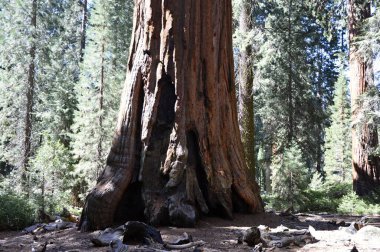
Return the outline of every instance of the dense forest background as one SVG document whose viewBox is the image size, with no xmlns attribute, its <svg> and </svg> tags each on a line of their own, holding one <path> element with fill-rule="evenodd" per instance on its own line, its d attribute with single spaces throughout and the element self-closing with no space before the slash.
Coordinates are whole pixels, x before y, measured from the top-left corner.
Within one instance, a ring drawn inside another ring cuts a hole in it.
<svg viewBox="0 0 380 252">
<path fill-rule="evenodd" d="M 278 210 L 380 214 L 380 191 L 372 190 L 364 195 L 354 192 L 352 178 L 352 148 L 351 134 L 365 135 L 369 128 L 374 132 L 374 144 L 366 145 L 366 155 L 379 158 L 380 152 L 377 133 L 380 116 L 380 71 L 378 54 L 380 42 L 380 14 L 375 1 L 344 1 L 330 0 L 320 1 L 298 0 L 234 0 L 234 37 L 235 75 L 241 134 L 248 166 L 259 184 L 266 207 Z M 0 228 L 19 228 L 34 221 L 40 212 L 54 213 L 69 205 L 70 211 L 79 211 L 89 190 L 93 187 L 105 163 L 110 147 L 128 61 L 129 44 L 132 32 L 133 4 L 131 0 L 93 1 L 0 0 Z M 355 100 L 359 108 L 352 117 L 349 87 L 349 46 L 355 47 L 370 69 L 366 79 L 369 87 Z M 356 18 L 358 30 L 354 40 L 350 38 L 350 15 Z M 361 19 L 359 14 L 369 7 L 369 16 Z"/>
</svg>

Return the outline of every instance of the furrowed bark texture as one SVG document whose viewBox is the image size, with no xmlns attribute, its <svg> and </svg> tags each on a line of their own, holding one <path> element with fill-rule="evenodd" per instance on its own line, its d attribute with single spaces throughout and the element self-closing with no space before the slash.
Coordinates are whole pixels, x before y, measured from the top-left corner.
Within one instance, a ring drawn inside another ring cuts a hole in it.
<svg viewBox="0 0 380 252">
<path fill-rule="evenodd" d="M 240 106 L 241 126 L 241 133 L 245 154 L 245 158 L 249 170 L 254 178 L 256 174 L 255 167 L 255 155 L 254 132 L 255 131 L 254 124 L 253 90 L 253 66 L 252 62 L 253 54 L 252 46 L 250 43 L 242 45 L 239 60 L 239 75 L 241 98 Z M 247 1 L 243 1 L 242 3 L 239 21 L 239 27 L 241 34 L 248 34 L 252 29 L 252 23 L 250 15 L 252 5 Z"/>
<path fill-rule="evenodd" d="M 96 186 L 87 197 L 80 224 L 82 231 L 104 228 L 118 222 L 134 219 L 142 219 L 155 225 L 193 226 L 200 214 L 215 213 L 231 218 L 233 211 L 260 212 L 263 208 L 257 184 L 248 177 L 238 125 L 235 93 L 232 50 L 231 1 L 223 0 L 138 0 L 135 1 L 134 24 L 126 84 L 123 92 L 117 129 L 105 169 L 99 178 Z"/>
<path fill-rule="evenodd" d="M 352 118 L 353 122 L 357 121 L 361 108 L 358 98 L 365 93 L 373 83 L 372 60 L 365 60 L 363 56 L 359 53 L 355 40 L 359 33 L 359 29 L 364 20 L 370 17 L 371 13 L 370 8 L 370 3 L 363 4 L 363 1 L 357 0 L 350 0 L 348 5 L 349 15 L 349 34 L 350 48 L 349 55 L 351 104 Z M 353 187 L 355 192 L 359 195 L 366 195 L 375 189 L 380 187 L 380 160 L 378 156 L 371 155 L 369 151 L 378 145 L 378 135 L 376 126 L 366 124 L 362 127 L 356 126 L 352 128 L 352 158 L 353 180 Z"/>
</svg>

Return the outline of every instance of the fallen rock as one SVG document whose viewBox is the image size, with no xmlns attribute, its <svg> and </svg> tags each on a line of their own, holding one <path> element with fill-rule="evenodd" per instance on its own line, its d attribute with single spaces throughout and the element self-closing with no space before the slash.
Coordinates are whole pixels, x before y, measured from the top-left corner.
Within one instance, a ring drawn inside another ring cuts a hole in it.
<svg viewBox="0 0 380 252">
<path fill-rule="evenodd" d="M 352 222 L 349 227 L 340 227 L 339 229 L 344 231 L 350 234 L 354 234 L 360 229 L 360 225 L 358 223 L 354 222 Z"/>
<path fill-rule="evenodd" d="M 285 226 L 284 227 L 281 223 L 281 225 L 275 228 L 270 230 L 271 233 L 280 233 L 285 231 L 289 231 L 289 228 Z"/>
<path fill-rule="evenodd" d="M 72 228 L 76 227 L 76 224 L 72 222 L 67 222 L 59 220 L 58 221 L 44 225 L 43 227 L 44 231 L 52 231 L 61 230 L 65 229 Z"/>
<path fill-rule="evenodd" d="M 353 240 L 357 242 L 380 242 L 380 228 L 374 226 L 368 225 L 369 226 L 365 226 L 362 228 L 354 235 Z"/>
<path fill-rule="evenodd" d="M 37 223 L 39 224 L 37 224 L 27 227 L 24 229 L 22 231 L 23 234 L 33 233 L 38 229 L 44 225 L 46 224 Z"/>
<path fill-rule="evenodd" d="M 102 247 L 103 246 L 108 246 L 112 241 L 119 240 L 123 240 L 125 228 L 124 229 L 124 225 L 122 225 L 115 229 L 109 228 L 108 228 L 103 231 L 97 232 L 91 240 L 92 243 L 96 246 Z"/>
<path fill-rule="evenodd" d="M 338 219 L 333 219 L 327 222 L 327 223 L 338 226 L 346 226 L 346 224 L 344 220 Z"/>
<path fill-rule="evenodd" d="M 121 241 L 122 240 L 116 239 L 114 240 L 112 240 L 109 245 L 111 249 L 111 252 L 127 252 L 128 250 L 128 246 Z"/>
<path fill-rule="evenodd" d="M 306 229 L 290 229 L 282 225 L 273 229 L 262 229 L 261 239 L 264 243 L 264 246 L 282 248 L 288 246 L 292 244 L 299 246 L 304 244 L 311 243 L 316 241 L 314 237 L 310 232 L 315 232 L 315 229 L 311 227 L 308 229 L 312 229 L 310 231 Z M 265 232 L 264 230 L 269 230 Z"/>
<path fill-rule="evenodd" d="M 193 242 L 192 236 L 187 234 L 185 231 L 182 236 L 178 237 L 173 240 L 168 241 L 167 243 L 170 244 L 175 245 L 179 245 L 188 243 Z"/>
<path fill-rule="evenodd" d="M 124 226 L 124 230 L 123 243 L 133 243 L 144 244 L 149 245 L 155 243 L 163 244 L 164 243 L 161 236 L 160 231 L 159 231 L 153 227 L 146 224 L 142 222 L 136 221 L 128 221 Z"/>
<path fill-rule="evenodd" d="M 45 252 L 47 247 L 48 242 L 46 240 L 44 243 L 36 244 L 36 245 L 32 247 L 32 251 L 35 252 Z"/>
<path fill-rule="evenodd" d="M 359 222 L 358 222 L 361 227 L 368 225 L 379 227 L 380 227 L 380 216 L 365 216 L 361 218 Z"/>
<path fill-rule="evenodd" d="M 243 231 L 238 238 L 238 243 L 242 243 L 245 242 L 249 245 L 247 246 L 254 246 L 260 243 L 261 241 L 261 234 L 259 228 L 255 227 L 252 227 L 248 229 Z"/>
<path fill-rule="evenodd" d="M 263 250 L 263 245 L 264 244 L 260 243 L 256 245 L 255 246 L 252 251 L 253 252 L 262 252 Z"/>
</svg>

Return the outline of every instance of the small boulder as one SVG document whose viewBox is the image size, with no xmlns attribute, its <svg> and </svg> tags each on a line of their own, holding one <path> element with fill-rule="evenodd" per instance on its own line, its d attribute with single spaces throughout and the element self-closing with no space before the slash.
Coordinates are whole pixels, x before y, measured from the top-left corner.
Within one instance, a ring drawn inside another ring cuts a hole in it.
<svg viewBox="0 0 380 252">
<path fill-rule="evenodd" d="M 193 242 L 192 236 L 188 234 L 185 232 L 184 231 L 183 235 L 180 236 L 175 238 L 176 239 L 170 240 L 167 242 L 168 244 L 177 245 L 187 244 L 188 243 Z"/>
<path fill-rule="evenodd" d="M 349 227 L 339 228 L 342 229 L 346 232 L 352 234 L 358 233 L 357 232 L 360 228 L 359 224 L 355 222 L 352 222 Z"/>
<path fill-rule="evenodd" d="M 122 240 L 116 239 L 114 240 L 112 240 L 109 245 L 111 249 L 111 252 L 127 252 L 128 250 L 128 246 L 121 241 Z"/>
<path fill-rule="evenodd" d="M 380 228 L 374 226 L 368 225 L 369 226 L 365 226 L 358 231 L 357 232 L 354 236 L 353 240 L 359 242 L 379 242 L 380 240 Z"/>
<path fill-rule="evenodd" d="M 122 225 L 115 229 L 109 228 L 105 229 L 105 230 L 100 232 L 91 239 L 91 242 L 96 246 L 107 246 L 113 241 L 118 240 L 122 240 L 124 235 L 124 225 Z"/>
<path fill-rule="evenodd" d="M 255 227 L 252 227 L 248 229 L 243 231 L 240 235 L 238 239 L 238 243 L 242 243 L 245 242 L 249 245 L 247 246 L 252 246 L 252 247 L 260 243 L 261 243 L 261 234 L 259 228 Z"/>
<path fill-rule="evenodd" d="M 144 244 L 148 245 L 156 243 L 163 244 L 163 241 L 160 233 L 157 229 L 142 222 L 136 221 L 128 221 L 124 226 L 124 232 L 123 243 L 128 243 L 132 242 L 133 243 Z"/>
</svg>

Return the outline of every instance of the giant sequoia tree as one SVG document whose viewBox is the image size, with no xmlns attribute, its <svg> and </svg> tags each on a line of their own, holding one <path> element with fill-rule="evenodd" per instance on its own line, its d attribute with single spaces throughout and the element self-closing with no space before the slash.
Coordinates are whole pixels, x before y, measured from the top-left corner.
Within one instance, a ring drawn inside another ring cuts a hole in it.
<svg viewBox="0 0 380 252">
<path fill-rule="evenodd" d="M 168 224 L 183 226 L 192 226 L 200 214 L 213 213 L 232 218 L 233 211 L 259 212 L 263 210 L 257 184 L 249 178 L 238 127 L 234 80 L 232 49 L 231 0 L 190 1 L 186 0 L 142 0 L 135 1 L 133 34 L 130 51 L 126 84 L 123 92 L 118 123 L 106 167 L 98 179 L 97 184 L 87 197 L 80 224 L 82 231 L 104 228 L 115 222 L 131 219 L 143 219 L 155 225 Z"/>
<path fill-rule="evenodd" d="M 350 48 L 349 52 L 350 84 L 352 121 L 356 122 L 360 116 L 361 104 L 359 98 L 373 86 L 373 79 L 372 60 L 371 56 L 367 57 L 363 56 L 358 49 L 357 40 L 361 34 L 360 28 L 371 15 L 371 5 L 370 1 L 362 0 L 348 0 L 348 20 L 349 44 Z M 368 122 L 360 127 L 357 124 L 352 130 L 352 155 L 353 177 L 353 187 L 358 195 L 366 195 L 377 187 L 380 187 L 380 158 L 376 155 L 372 155 L 370 151 L 378 146 L 378 137 L 377 126 Z"/>
<path fill-rule="evenodd" d="M 245 152 L 245 156 L 248 167 L 252 175 L 255 176 L 255 156 L 254 133 L 255 130 L 254 125 L 253 91 L 253 53 L 251 41 L 248 36 L 251 36 L 250 32 L 253 28 L 253 26 L 250 14 L 253 7 L 251 2 L 247 1 L 240 1 L 239 24 L 239 34 L 242 40 L 240 47 L 239 62 L 239 96 L 241 100 L 239 105 L 240 115 L 242 140 Z"/>
</svg>

